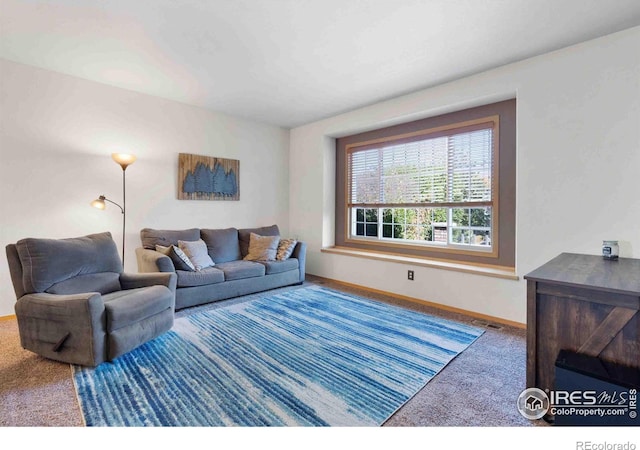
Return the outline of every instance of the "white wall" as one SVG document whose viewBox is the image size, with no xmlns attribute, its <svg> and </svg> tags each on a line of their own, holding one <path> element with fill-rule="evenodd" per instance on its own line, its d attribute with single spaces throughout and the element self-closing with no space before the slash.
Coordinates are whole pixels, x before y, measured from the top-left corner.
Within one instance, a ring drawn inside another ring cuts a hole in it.
<svg viewBox="0 0 640 450">
<path fill-rule="evenodd" d="M 139 159 L 127 169 L 127 225 L 125 269 L 137 272 L 134 249 L 140 245 L 139 230 L 144 227 L 176 229 L 195 227 L 242 227 L 278 224 L 284 234 L 288 231 L 289 155 L 289 131 L 189 106 L 7 61 L 0 60 L 0 239 L 2 246 L 26 237 L 63 238 L 110 230 L 120 249 L 122 234 L 122 216 L 115 206 L 108 205 L 104 212 L 93 208 L 88 204 L 101 193 L 119 203 L 122 198 L 122 171 L 109 155 L 117 151 L 136 154 Z M 240 159 L 240 201 L 177 201 L 177 158 L 180 152 Z M 0 317 L 13 314 L 15 298 L 5 257 L 0 259 Z"/>
<path fill-rule="evenodd" d="M 563 251 L 600 255 L 601 240 L 619 239 L 622 257 L 640 257 L 640 51 L 640 26 L 632 29 L 497 69 L 296 128 L 291 131 L 291 158 L 290 215 L 291 233 L 309 242 L 308 272 L 314 274 L 522 323 L 526 322 L 526 283 L 521 277 Z M 517 97 L 517 191 L 516 268 L 520 282 L 415 266 L 415 282 L 406 280 L 408 266 L 320 252 L 321 247 L 333 245 L 334 183 L 333 176 L 335 154 L 333 138 L 512 97 Z"/>
</svg>

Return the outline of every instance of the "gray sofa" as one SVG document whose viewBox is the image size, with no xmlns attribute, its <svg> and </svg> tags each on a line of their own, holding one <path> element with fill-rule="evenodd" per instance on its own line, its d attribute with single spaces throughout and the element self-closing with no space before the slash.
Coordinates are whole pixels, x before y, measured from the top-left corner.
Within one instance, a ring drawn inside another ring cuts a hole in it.
<svg viewBox="0 0 640 450">
<path fill-rule="evenodd" d="M 105 361 L 110 361 L 169 330 L 173 326 L 176 278 L 175 274 L 124 274 L 116 245 L 109 232 L 75 238 L 63 239 L 40 239 L 28 238 L 5 246 L 11 277 L 17 298 L 15 309 L 22 347 L 49 359 L 87 366 L 96 366 Z"/>
<path fill-rule="evenodd" d="M 251 232 L 263 236 L 281 236 L 277 224 L 265 227 L 241 229 L 232 228 L 214 229 L 161 230 L 146 228 L 140 231 L 142 247 L 136 249 L 136 253 L 139 272 L 162 272 L 177 273 L 176 310 L 220 300 L 249 294 L 285 286 L 303 283 L 305 278 L 306 243 L 302 242 L 297 243 L 290 258 L 282 261 L 243 261 L 248 252 Z M 172 258 L 156 250 L 156 245 L 167 247 L 173 245 L 177 246 L 179 241 L 196 241 L 201 239 L 206 243 L 208 253 L 215 265 L 199 271 L 183 270 L 177 269 Z"/>
</svg>

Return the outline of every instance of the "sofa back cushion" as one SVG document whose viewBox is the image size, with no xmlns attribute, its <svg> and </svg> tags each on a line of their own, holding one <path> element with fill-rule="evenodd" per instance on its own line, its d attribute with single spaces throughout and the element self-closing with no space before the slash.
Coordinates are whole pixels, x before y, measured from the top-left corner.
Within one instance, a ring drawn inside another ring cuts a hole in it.
<svg viewBox="0 0 640 450">
<path fill-rule="evenodd" d="M 209 255 L 215 264 L 233 261 L 242 260 L 239 243 L 238 230 L 234 228 L 228 228 L 226 229 L 202 229 L 200 233 L 200 237 L 206 244 Z"/>
<path fill-rule="evenodd" d="M 274 224 L 274 225 L 263 227 L 247 229 L 239 229 L 238 233 L 240 244 L 241 259 L 244 258 L 248 253 L 250 242 L 250 238 L 251 232 L 261 236 L 279 236 L 280 234 L 278 226 Z"/>
<path fill-rule="evenodd" d="M 200 239 L 200 230 L 196 228 L 181 230 L 160 230 L 148 228 L 145 228 L 140 231 L 140 235 L 143 248 L 148 249 L 155 250 L 156 245 L 160 245 L 164 247 L 169 247 L 173 245 L 177 246 L 179 240 L 188 241 L 196 241 Z"/>
<path fill-rule="evenodd" d="M 18 241 L 16 246 L 22 267 L 22 280 L 25 293 L 45 292 L 67 294 L 86 292 L 94 292 L 107 293 L 120 289 L 119 275 L 122 270 L 122 266 L 117 247 L 109 232 L 65 239 L 47 239 L 29 238 Z"/>
</svg>

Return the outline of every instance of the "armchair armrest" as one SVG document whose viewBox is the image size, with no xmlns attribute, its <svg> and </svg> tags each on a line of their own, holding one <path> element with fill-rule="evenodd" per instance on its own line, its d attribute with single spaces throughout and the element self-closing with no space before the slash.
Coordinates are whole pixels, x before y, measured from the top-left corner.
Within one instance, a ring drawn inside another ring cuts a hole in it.
<svg viewBox="0 0 640 450">
<path fill-rule="evenodd" d="M 16 316 L 18 321 L 20 337 L 22 347 L 44 356 L 61 361 L 91 366 L 95 366 L 106 359 L 105 333 L 106 327 L 105 308 L 101 295 L 95 291 L 81 294 L 61 295 L 42 293 L 27 294 L 18 299 L 15 305 Z"/>
<path fill-rule="evenodd" d="M 306 254 L 307 244 L 304 242 L 298 241 L 294 250 L 291 257 L 298 259 L 299 263 L 299 267 L 300 277 L 299 281 L 302 283 L 305 279 L 306 263 Z"/>
<path fill-rule="evenodd" d="M 51 320 L 52 321 L 64 320 L 65 317 L 72 316 L 100 315 L 104 310 L 104 305 L 100 294 L 96 292 L 89 292 L 85 293 L 63 295 L 44 293 L 33 293 L 22 296 L 16 303 L 15 308 L 17 316 Z"/>
<path fill-rule="evenodd" d="M 154 272 L 175 272 L 175 267 L 171 259 L 167 256 L 154 250 L 146 249 L 141 247 L 136 249 L 136 255 L 138 267 L 138 271 L 143 273 Z"/>
<path fill-rule="evenodd" d="M 155 285 L 161 285 L 165 286 L 175 293 L 177 281 L 177 276 L 175 273 L 157 272 L 152 273 L 120 273 L 120 283 L 123 290 L 133 289 Z"/>
</svg>

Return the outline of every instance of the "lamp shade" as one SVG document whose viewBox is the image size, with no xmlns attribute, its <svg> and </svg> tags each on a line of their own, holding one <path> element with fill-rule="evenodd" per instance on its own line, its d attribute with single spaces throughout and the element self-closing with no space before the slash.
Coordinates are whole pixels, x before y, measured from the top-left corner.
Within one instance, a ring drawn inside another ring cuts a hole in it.
<svg viewBox="0 0 640 450">
<path fill-rule="evenodd" d="M 136 156 L 131 154 L 117 153 L 112 153 L 112 159 L 121 166 L 123 170 L 126 170 L 127 166 L 131 164 L 136 161 Z"/>
<path fill-rule="evenodd" d="M 98 197 L 100 198 L 93 200 L 90 205 L 101 210 L 104 210 L 106 207 L 105 201 L 105 197 L 103 196 Z"/>
</svg>

